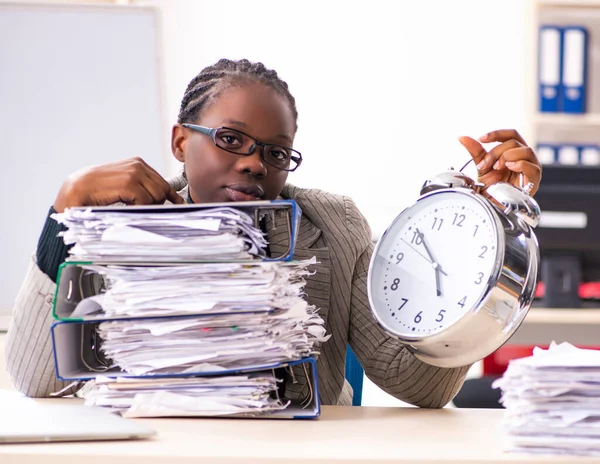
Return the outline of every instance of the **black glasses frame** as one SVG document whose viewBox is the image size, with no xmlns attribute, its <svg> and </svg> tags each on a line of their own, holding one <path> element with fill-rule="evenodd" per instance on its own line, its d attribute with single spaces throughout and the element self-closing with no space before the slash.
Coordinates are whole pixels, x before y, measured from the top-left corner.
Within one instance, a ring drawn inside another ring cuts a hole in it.
<svg viewBox="0 0 600 464">
<path fill-rule="evenodd" d="M 187 123 L 183 123 L 182 126 L 209 136 L 211 137 L 215 145 L 222 150 L 242 156 L 247 156 L 253 154 L 257 146 L 262 148 L 260 152 L 261 159 L 271 166 L 284 171 L 291 172 L 295 171 L 302 164 L 302 156 L 300 152 L 290 147 L 278 144 L 269 144 L 259 141 L 254 137 L 237 129 L 223 126 L 216 128 L 210 128 L 198 125 Z M 241 134 L 253 140 L 254 142 L 248 153 L 241 153 L 219 146 L 216 139 L 217 132 L 222 129 L 230 130 Z M 292 168 L 285 169 L 275 165 L 268 161 L 265 156 L 265 150 L 269 147 L 280 147 L 290 151 L 298 156 L 291 155 L 290 160 L 297 164 Z"/>
</svg>

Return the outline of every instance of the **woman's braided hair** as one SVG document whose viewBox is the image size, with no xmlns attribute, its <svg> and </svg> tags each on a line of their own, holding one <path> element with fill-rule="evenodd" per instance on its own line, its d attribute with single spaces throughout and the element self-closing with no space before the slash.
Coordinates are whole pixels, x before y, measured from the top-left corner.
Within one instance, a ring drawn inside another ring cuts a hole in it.
<svg viewBox="0 0 600 464">
<path fill-rule="evenodd" d="M 182 100 L 178 118 L 178 123 L 191 123 L 195 122 L 200 112 L 216 99 L 229 86 L 246 82 L 254 82 L 261 83 L 273 89 L 287 99 L 296 122 L 295 129 L 297 131 L 297 119 L 298 115 L 294 98 L 289 91 L 287 83 L 280 79 L 276 71 L 268 69 L 261 62 L 253 63 L 246 59 L 236 61 L 225 59 L 221 59 L 215 64 L 205 68 L 189 83 Z"/>
</svg>

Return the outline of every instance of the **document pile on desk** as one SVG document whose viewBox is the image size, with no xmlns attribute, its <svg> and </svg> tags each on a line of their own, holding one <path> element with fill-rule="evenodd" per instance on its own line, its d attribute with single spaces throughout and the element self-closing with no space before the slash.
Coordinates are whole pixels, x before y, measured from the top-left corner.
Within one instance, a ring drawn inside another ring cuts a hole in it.
<svg viewBox="0 0 600 464">
<path fill-rule="evenodd" d="M 510 451 L 525 453 L 543 453 L 600 456 L 600 351 L 580 349 L 565 342 L 560 345 L 552 344 L 547 351 L 536 347 L 532 356 L 511 361 L 503 377 L 495 381 L 492 387 L 501 389 L 502 393 L 501 403 L 506 407 L 504 426 L 509 434 Z"/>
<path fill-rule="evenodd" d="M 281 396 L 281 369 L 317 354 L 320 344 L 327 340 L 323 320 L 316 309 L 303 298 L 304 279 L 315 259 L 300 261 L 264 261 L 266 240 L 249 215 L 233 208 L 217 208 L 175 212 L 170 211 L 143 212 L 74 210 L 55 216 L 69 228 L 62 234 L 66 243 L 72 244 L 70 266 L 101 276 L 105 286 L 103 293 L 84 297 L 70 314 L 53 327 L 53 338 L 78 336 L 82 347 L 81 361 L 67 368 L 61 351 L 57 357 L 57 374 L 86 366 L 95 383 L 86 404 L 113 408 L 128 417 L 187 416 L 215 416 L 235 414 L 260 414 L 287 409 L 290 402 Z M 79 283 L 69 280 L 68 295 L 56 301 L 68 301 Z M 71 330 L 72 324 L 81 324 L 81 332 Z M 317 393 L 311 388 L 312 400 Z"/>
</svg>

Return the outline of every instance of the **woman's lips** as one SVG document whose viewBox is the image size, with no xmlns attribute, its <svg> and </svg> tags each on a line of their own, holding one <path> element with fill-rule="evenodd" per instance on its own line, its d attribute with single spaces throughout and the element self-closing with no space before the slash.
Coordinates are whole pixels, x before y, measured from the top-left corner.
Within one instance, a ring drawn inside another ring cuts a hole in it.
<svg viewBox="0 0 600 464">
<path fill-rule="evenodd" d="M 264 196 L 264 192 L 261 187 L 257 185 L 249 184 L 235 184 L 224 187 L 227 194 L 232 201 L 256 201 L 261 200 Z"/>
</svg>

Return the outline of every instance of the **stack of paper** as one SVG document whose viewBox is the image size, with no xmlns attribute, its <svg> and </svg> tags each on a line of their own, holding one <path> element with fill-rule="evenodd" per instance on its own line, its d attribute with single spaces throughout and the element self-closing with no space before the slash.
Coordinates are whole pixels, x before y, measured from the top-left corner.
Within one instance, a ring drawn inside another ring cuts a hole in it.
<svg viewBox="0 0 600 464">
<path fill-rule="evenodd" d="M 579 349 L 567 343 L 563 343 L 559 345 L 552 344 L 548 350 L 536 348 L 532 356 L 511 361 L 504 375 L 493 384 L 494 388 L 500 388 L 502 392 L 501 402 L 506 408 L 506 416 L 503 424 L 508 433 L 511 452 L 544 453 L 600 456 L 600 351 Z"/>
<path fill-rule="evenodd" d="M 129 416 L 256 415 L 286 409 L 290 402 L 279 395 L 280 369 L 289 369 L 289 363 L 300 363 L 307 374 L 306 358 L 318 354 L 319 345 L 327 339 L 323 320 L 316 309 L 304 299 L 305 278 L 314 259 L 303 261 L 265 261 L 261 259 L 267 244 L 263 234 L 248 214 L 233 208 L 198 206 L 192 210 L 187 208 L 151 209 L 73 209 L 55 217 L 68 228 L 63 234 L 64 242 L 72 245 L 71 265 L 101 276 L 104 286 L 102 293 L 86 297 L 80 288 L 82 298 L 68 316 L 70 324 L 80 324 L 92 330 L 90 343 L 82 334 L 79 348 L 82 352 L 80 364 L 88 367 L 96 382 L 88 398 L 88 404 L 111 407 Z M 81 283 L 69 280 L 67 295 L 57 301 L 70 301 L 71 289 Z M 310 385 L 308 397 L 315 399 L 317 389 Z M 54 334 L 79 332 L 56 330 Z"/>
<path fill-rule="evenodd" d="M 235 369 L 266 366 L 283 362 L 297 360 L 317 353 L 315 343 L 325 341 L 323 321 L 304 301 L 290 308 L 264 313 L 244 313 L 199 317 L 122 320 L 103 322 L 98 325 L 104 355 L 123 370 L 134 375 L 216 372 L 226 369 Z"/>
<path fill-rule="evenodd" d="M 221 416 L 235 414 L 243 414 L 264 413 L 283 410 L 289 405 L 289 401 L 282 400 L 277 394 L 279 382 L 272 373 L 262 373 L 232 376 L 150 379 L 139 379 L 125 378 L 111 379 L 103 376 L 96 379 L 96 388 L 88 395 L 87 404 L 112 408 L 127 417 L 196 416 L 200 415 Z"/>
<path fill-rule="evenodd" d="M 182 209 L 181 212 L 155 212 L 133 211 L 129 213 L 107 209 L 68 209 L 63 213 L 52 215 L 54 219 L 69 229 L 62 234 L 65 244 L 75 244 L 70 250 L 71 260 L 133 262 L 150 260 L 160 262 L 177 260 L 184 261 L 246 260 L 258 255 L 264 255 L 265 239 L 260 230 L 253 226 L 253 220 L 244 212 L 225 207 L 195 211 Z"/>
<path fill-rule="evenodd" d="M 107 317 L 130 317 L 248 312 L 270 311 L 276 309 L 287 309 L 305 301 L 302 297 L 303 278 L 309 274 L 308 267 L 317 261 L 314 259 L 296 262 L 213 263 L 166 266 L 122 266 L 114 265 L 102 266 L 86 265 L 80 266 L 105 277 L 106 293 L 90 301 L 82 300 L 71 317 L 80 317 L 102 310 Z"/>
</svg>

